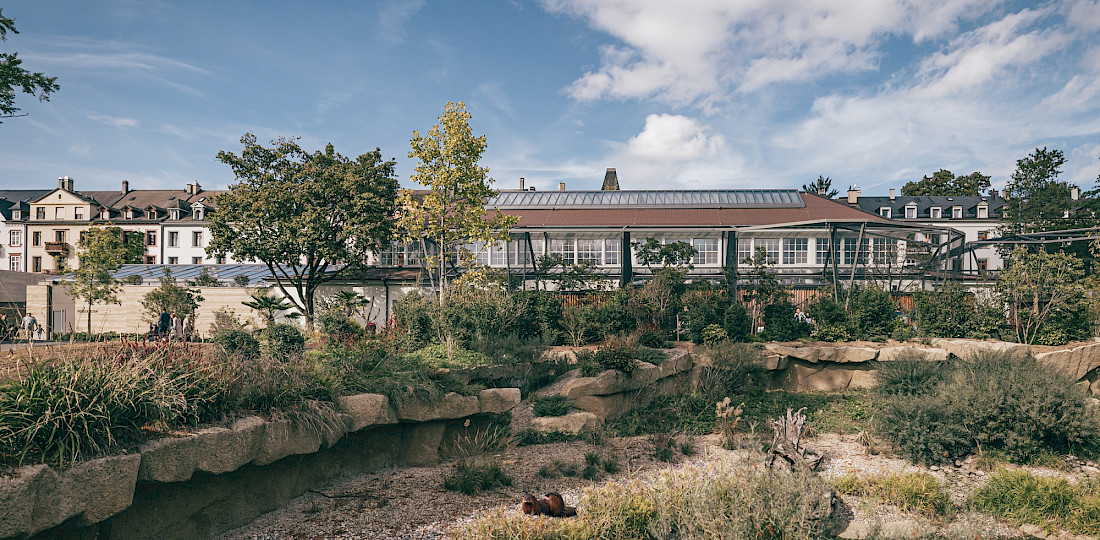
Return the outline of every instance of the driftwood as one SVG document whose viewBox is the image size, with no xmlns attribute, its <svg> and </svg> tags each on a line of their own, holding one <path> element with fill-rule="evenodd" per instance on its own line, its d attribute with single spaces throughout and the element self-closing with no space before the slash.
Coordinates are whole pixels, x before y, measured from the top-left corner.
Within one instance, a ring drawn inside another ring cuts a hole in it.
<svg viewBox="0 0 1100 540">
<path fill-rule="evenodd" d="M 785 417 L 770 420 L 774 433 L 772 444 L 765 460 L 765 466 L 770 469 L 775 467 L 776 458 L 782 458 L 782 462 L 790 469 L 797 469 L 805 471 L 814 471 L 821 462 L 824 456 L 819 453 L 803 448 L 800 441 L 807 417 L 802 413 L 807 409 L 804 407 L 795 412 L 788 408 Z"/>
</svg>

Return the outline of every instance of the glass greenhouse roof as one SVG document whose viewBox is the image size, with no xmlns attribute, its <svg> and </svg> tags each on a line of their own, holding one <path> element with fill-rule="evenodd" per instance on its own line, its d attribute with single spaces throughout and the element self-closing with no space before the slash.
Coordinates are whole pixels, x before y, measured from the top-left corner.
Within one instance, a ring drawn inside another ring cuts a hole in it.
<svg viewBox="0 0 1100 540">
<path fill-rule="evenodd" d="M 487 201 L 486 207 L 503 209 L 562 208 L 582 209 L 587 208 L 641 207 L 660 208 L 801 208 L 805 205 L 797 190 L 672 190 L 588 191 L 503 191 Z"/>
</svg>

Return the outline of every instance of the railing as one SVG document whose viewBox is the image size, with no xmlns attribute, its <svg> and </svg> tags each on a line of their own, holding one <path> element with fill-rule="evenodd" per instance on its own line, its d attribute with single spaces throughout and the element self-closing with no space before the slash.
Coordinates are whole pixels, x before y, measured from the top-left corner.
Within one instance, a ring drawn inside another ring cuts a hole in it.
<svg viewBox="0 0 1100 540">
<path fill-rule="evenodd" d="M 65 254 L 68 250 L 68 245 L 63 242 L 45 242 L 45 252 L 52 254 Z"/>
</svg>

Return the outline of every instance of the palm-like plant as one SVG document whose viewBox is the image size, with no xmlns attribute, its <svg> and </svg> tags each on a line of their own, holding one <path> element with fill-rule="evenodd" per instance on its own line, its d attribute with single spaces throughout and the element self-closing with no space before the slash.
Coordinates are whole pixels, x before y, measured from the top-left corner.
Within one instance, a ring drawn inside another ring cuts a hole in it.
<svg viewBox="0 0 1100 540">
<path fill-rule="evenodd" d="M 370 302 L 356 291 L 346 290 L 340 290 L 333 294 L 332 299 L 333 304 L 342 310 L 345 316 L 350 318 L 358 307 L 362 306 Z"/>
<path fill-rule="evenodd" d="M 293 307 L 287 299 L 270 296 L 266 291 L 250 294 L 251 301 L 241 302 L 246 306 L 256 311 L 265 322 L 265 326 L 271 326 L 274 322 L 276 315 Z M 285 317 L 292 319 L 302 316 L 297 312 L 286 313 Z"/>
</svg>

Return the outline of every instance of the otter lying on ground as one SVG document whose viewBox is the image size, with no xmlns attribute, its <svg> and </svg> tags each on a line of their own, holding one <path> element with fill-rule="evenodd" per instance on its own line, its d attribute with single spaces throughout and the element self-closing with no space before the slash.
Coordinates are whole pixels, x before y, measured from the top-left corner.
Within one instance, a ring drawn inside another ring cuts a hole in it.
<svg viewBox="0 0 1100 540">
<path fill-rule="evenodd" d="M 521 503 L 521 510 L 524 514 L 533 515 L 545 515 L 553 517 L 572 517 L 577 515 L 576 509 L 570 506 L 566 506 L 563 498 L 558 492 L 552 492 L 547 494 L 544 498 L 540 499 L 530 494 L 525 494 Z"/>
</svg>

